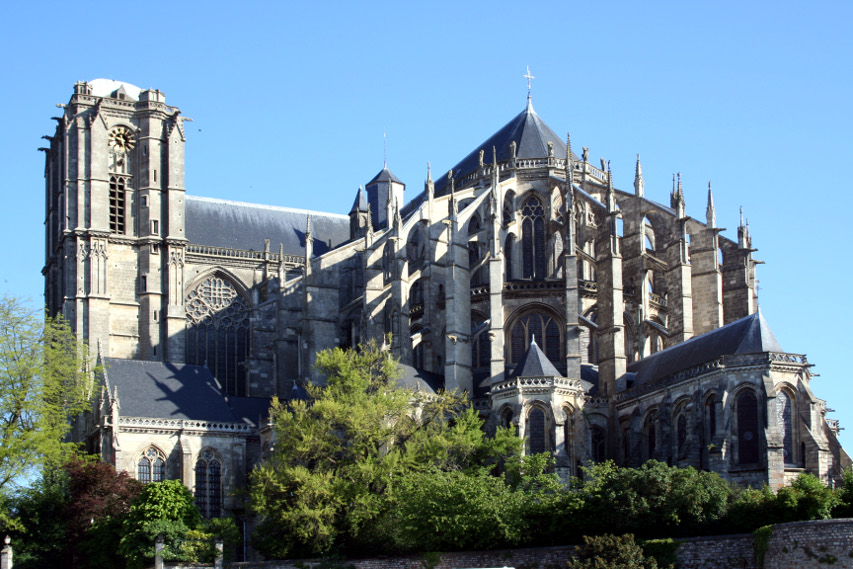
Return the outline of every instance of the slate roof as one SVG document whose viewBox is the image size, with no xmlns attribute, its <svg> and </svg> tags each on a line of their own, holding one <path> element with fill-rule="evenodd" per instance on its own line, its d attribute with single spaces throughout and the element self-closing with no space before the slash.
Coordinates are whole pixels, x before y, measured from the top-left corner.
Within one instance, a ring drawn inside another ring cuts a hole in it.
<svg viewBox="0 0 853 569">
<path fill-rule="evenodd" d="M 397 178 L 386 166 L 366 185 L 371 185 L 375 183 L 382 182 L 392 182 L 405 185 L 399 178 Z"/>
<path fill-rule="evenodd" d="M 307 215 L 311 214 L 311 221 L 315 255 L 320 255 L 348 240 L 350 229 L 348 216 L 328 213 L 192 196 L 186 196 L 186 236 L 191 244 L 259 251 L 264 251 L 264 239 L 269 237 L 271 253 L 279 253 L 279 244 L 283 244 L 284 254 L 303 256 L 305 249 L 305 234 Z"/>
<path fill-rule="evenodd" d="M 760 311 L 712 331 L 656 353 L 628 365 L 627 372 L 634 375 L 632 383 L 630 374 L 627 378 L 627 386 L 634 386 L 659 380 L 694 366 L 715 360 L 724 355 L 745 354 L 783 351 Z"/>
<path fill-rule="evenodd" d="M 227 401 L 235 421 L 247 424 L 254 428 L 258 428 L 262 425 L 262 421 L 269 415 L 269 407 L 272 399 L 261 397 L 232 397 L 227 397 Z"/>
<path fill-rule="evenodd" d="M 543 158 L 548 156 L 547 142 L 552 142 L 554 146 L 554 155 L 558 158 L 566 158 L 566 144 L 562 137 L 558 136 L 538 115 L 528 100 L 528 106 L 520 113 L 475 149 L 452 168 L 455 181 L 473 172 L 479 167 L 479 153 L 481 149 L 485 151 L 484 164 L 491 164 L 493 160 L 492 147 L 496 149 L 498 162 L 508 161 L 510 157 L 510 142 L 515 141 L 517 146 L 516 153 L 517 158 Z M 435 196 L 447 194 L 447 175 L 435 179 Z M 578 158 L 573 154 L 573 160 Z"/>
<path fill-rule="evenodd" d="M 435 394 L 444 387 L 443 375 L 438 374 L 415 368 L 409 365 L 400 363 L 399 366 L 402 373 L 399 382 L 401 386 L 412 389 L 416 389 L 430 393 Z"/>
<path fill-rule="evenodd" d="M 534 341 L 531 341 L 530 346 L 518 362 L 515 368 L 508 377 L 560 377 L 564 376 L 555 367 Z"/>
<path fill-rule="evenodd" d="M 368 212 L 368 206 L 364 191 L 360 188 L 359 188 L 350 213 L 359 212 Z"/>
<path fill-rule="evenodd" d="M 110 389 L 117 388 L 121 415 L 127 417 L 154 418 L 224 422 L 235 422 L 235 418 L 224 397 L 219 384 L 208 368 L 201 366 L 163 362 L 106 358 L 104 362 L 107 384 Z"/>
</svg>

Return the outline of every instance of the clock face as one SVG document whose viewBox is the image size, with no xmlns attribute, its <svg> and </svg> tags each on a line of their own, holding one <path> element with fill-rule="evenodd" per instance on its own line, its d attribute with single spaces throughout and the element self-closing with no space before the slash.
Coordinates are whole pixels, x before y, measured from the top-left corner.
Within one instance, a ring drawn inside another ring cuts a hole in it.
<svg viewBox="0 0 853 569">
<path fill-rule="evenodd" d="M 135 142 L 132 131 L 124 127 L 117 127 L 110 133 L 109 140 L 109 145 L 112 150 L 118 153 L 126 153 L 133 149 Z"/>
</svg>

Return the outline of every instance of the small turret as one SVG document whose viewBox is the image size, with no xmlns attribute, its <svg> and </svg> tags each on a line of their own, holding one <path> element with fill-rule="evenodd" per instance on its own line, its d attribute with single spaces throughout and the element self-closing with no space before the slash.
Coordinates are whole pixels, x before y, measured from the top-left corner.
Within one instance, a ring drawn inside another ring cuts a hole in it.
<svg viewBox="0 0 853 569">
<path fill-rule="evenodd" d="M 362 187 L 360 186 L 357 191 L 353 206 L 349 214 L 350 218 L 350 238 L 353 239 L 363 237 L 366 233 L 369 222 L 369 207 Z"/>
<path fill-rule="evenodd" d="M 404 203 L 405 184 L 385 166 L 366 186 L 367 199 L 372 216 L 373 227 L 377 229 L 388 227 L 392 221 L 393 205 L 395 201 L 400 204 Z"/>
</svg>

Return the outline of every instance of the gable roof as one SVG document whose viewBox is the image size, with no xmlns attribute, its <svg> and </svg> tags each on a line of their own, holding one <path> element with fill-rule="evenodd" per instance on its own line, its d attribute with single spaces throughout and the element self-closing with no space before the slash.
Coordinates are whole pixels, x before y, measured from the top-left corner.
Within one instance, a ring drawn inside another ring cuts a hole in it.
<svg viewBox="0 0 853 569">
<path fill-rule="evenodd" d="M 349 216 L 343 215 L 209 198 L 186 196 L 186 236 L 190 244 L 258 251 L 264 251 L 265 239 L 270 239 L 270 249 L 273 254 L 279 252 L 279 244 L 283 245 L 284 253 L 288 255 L 305 256 L 305 235 L 307 216 L 310 215 L 315 255 L 320 255 L 342 243 L 350 238 Z"/>
<path fill-rule="evenodd" d="M 529 348 L 523 355 L 512 372 L 508 377 L 562 377 L 563 375 L 557 370 L 553 364 L 541 350 L 535 341 L 531 341 Z"/>
<path fill-rule="evenodd" d="M 716 360 L 724 355 L 777 352 L 783 351 L 760 311 L 743 318 L 632 363 L 627 366 L 628 374 L 634 374 L 633 386 L 659 380 L 700 364 Z"/>
</svg>

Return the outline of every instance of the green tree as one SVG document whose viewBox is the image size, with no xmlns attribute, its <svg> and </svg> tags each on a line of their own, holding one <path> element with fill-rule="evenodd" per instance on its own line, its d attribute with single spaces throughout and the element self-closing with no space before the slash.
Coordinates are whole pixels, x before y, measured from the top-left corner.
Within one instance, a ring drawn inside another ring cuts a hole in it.
<svg viewBox="0 0 853 569">
<path fill-rule="evenodd" d="M 581 492 L 584 503 L 584 519 L 588 520 L 584 530 L 595 533 L 610 531 L 629 531 L 646 536 L 661 536 L 680 535 L 701 531 L 726 515 L 730 486 L 718 475 L 689 468 L 679 468 L 651 460 L 637 468 L 619 468 L 609 461 L 595 465 L 587 469 Z"/>
<path fill-rule="evenodd" d="M 8 500 L 22 481 L 35 479 L 43 467 L 56 468 L 75 450 L 75 445 L 65 442 L 71 426 L 70 420 L 85 410 L 93 389 L 91 364 L 85 344 L 77 341 L 66 322 L 61 317 L 45 319 L 40 311 L 31 309 L 19 300 L 4 296 L 0 302 L 0 507 L 0 527 L 12 527 L 16 522 L 9 516 Z"/>
<path fill-rule="evenodd" d="M 153 560 L 156 537 L 162 535 L 167 545 L 166 557 L 179 556 L 179 541 L 201 524 L 201 516 L 194 502 L 192 494 L 179 480 L 167 480 L 162 482 L 147 484 L 131 506 L 122 526 L 122 535 L 118 548 L 119 553 L 127 560 L 127 566 L 134 569 L 140 568 Z"/>
<path fill-rule="evenodd" d="M 641 547 L 635 541 L 633 535 L 629 534 L 618 536 L 609 534 L 592 537 L 584 536 L 584 544 L 577 547 L 567 563 L 568 569 L 657 569 L 658 565 L 654 557 L 646 557 Z"/>
<path fill-rule="evenodd" d="M 470 472 L 483 465 L 494 466 L 520 451 L 520 440 L 505 431 L 493 439 L 485 438 L 477 412 L 466 408 L 465 398 L 456 393 L 429 394 L 400 387 L 398 364 L 372 342 L 353 350 L 332 349 L 318 353 L 316 370 L 326 378 L 326 386 L 307 385 L 309 401 L 273 402 L 270 412 L 277 440 L 271 457 L 253 470 L 250 488 L 252 507 L 264 519 L 254 536 L 253 545 L 269 557 L 324 554 L 354 551 L 369 538 L 376 538 L 377 525 L 392 502 L 388 499 L 405 475 L 416 472 L 445 471 Z"/>
</svg>

